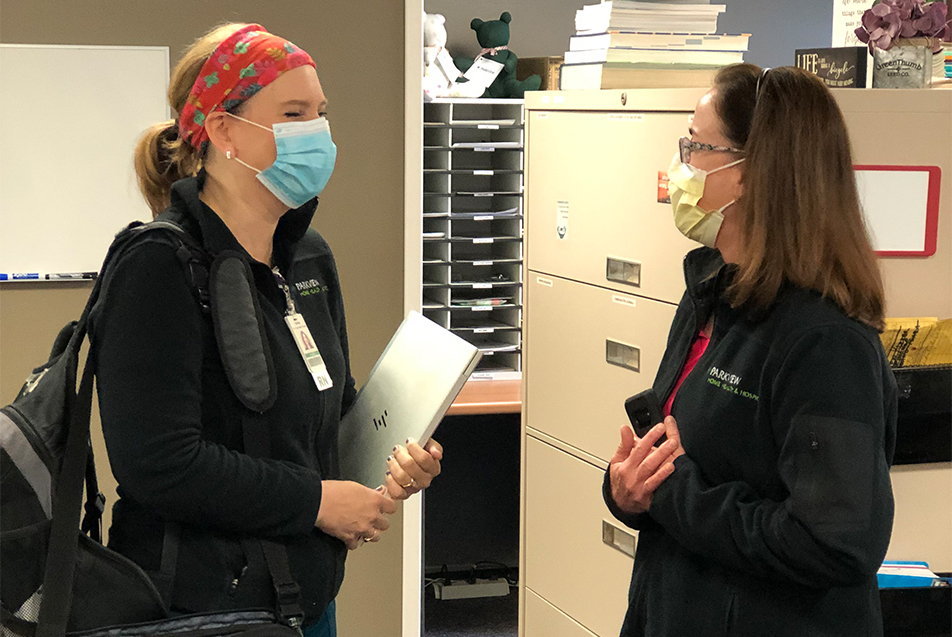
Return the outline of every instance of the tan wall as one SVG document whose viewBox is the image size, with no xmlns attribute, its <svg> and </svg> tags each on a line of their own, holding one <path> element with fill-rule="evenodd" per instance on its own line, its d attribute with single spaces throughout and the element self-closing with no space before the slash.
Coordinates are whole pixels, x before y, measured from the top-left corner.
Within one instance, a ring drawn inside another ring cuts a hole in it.
<svg viewBox="0 0 952 637">
<path fill-rule="evenodd" d="M 335 249 L 344 290 L 355 376 L 362 382 L 403 315 L 403 91 L 404 7 L 398 2 L 315 2 L 269 3 L 240 0 L 207 0 L 189 3 L 136 0 L 86 0 L 78 3 L 49 0 L 4 0 L 0 6 L 0 43 L 139 45 L 169 46 L 173 65 L 186 45 L 216 23 L 227 21 L 258 22 L 307 49 L 315 59 L 326 94 L 339 153 L 336 171 L 326 190 L 314 224 Z M 57 329 L 80 312 L 90 287 L 81 285 L 5 284 L 0 290 L 0 405 L 11 401 L 31 367 L 44 360 Z M 382 542 L 350 554 L 348 576 L 338 603 L 341 637 L 400 634 L 401 532 L 398 518 Z M 76 161 L 95 161 L 95 139 L 87 149 L 54 149 L 74 153 Z M 354 24 L 360 24 L 359 42 L 355 40 Z M 101 469 L 105 469 L 105 453 L 100 449 Z M 40 86 L 30 99 L 42 98 Z"/>
<path fill-rule="evenodd" d="M 890 317 L 952 317 L 952 182 L 952 149 L 948 141 L 952 136 L 951 90 L 941 88 L 926 92 L 906 91 L 858 91 L 844 90 L 835 91 L 840 106 L 847 114 L 856 163 L 869 164 L 940 166 L 942 170 L 936 253 L 931 257 L 884 258 L 880 260 L 887 300 L 886 314 Z M 891 472 L 896 511 L 887 559 L 924 560 L 936 571 L 945 572 L 952 570 L 952 463 L 895 466 Z M 884 149 L 866 133 L 884 118 L 883 112 L 890 116 L 910 117 L 930 132 L 929 137 L 919 144 L 896 144 Z"/>
</svg>

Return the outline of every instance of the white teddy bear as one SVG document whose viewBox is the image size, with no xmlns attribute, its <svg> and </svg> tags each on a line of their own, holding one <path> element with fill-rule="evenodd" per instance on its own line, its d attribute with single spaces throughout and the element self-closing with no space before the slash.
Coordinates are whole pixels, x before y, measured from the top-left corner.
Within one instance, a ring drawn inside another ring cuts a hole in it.
<svg viewBox="0 0 952 637">
<path fill-rule="evenodd" d="M 480 97 L 485 87 L 473 85 L 468 86 L 468 82 L 457 82 L 461 74 L 453 62 L 451 57 L 445 49 L 447 38 L 444 15 L 439 14 L 431 14 L 423 13 L 424 67 L 423 88 L 425 102 L 438 97 Z"/>
</svg>

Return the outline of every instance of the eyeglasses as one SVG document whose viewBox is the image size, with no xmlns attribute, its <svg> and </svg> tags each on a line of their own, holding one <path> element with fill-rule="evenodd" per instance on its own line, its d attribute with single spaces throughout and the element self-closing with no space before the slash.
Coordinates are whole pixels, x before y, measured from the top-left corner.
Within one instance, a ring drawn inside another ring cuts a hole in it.
<svg viewBox="0 0 952 637">
<path fill-rule="evenodd" d="M 729 147 L 718 146 L 694 141 L 687 137 L 681 137 L 679 141 L 680 161 L 685 164 L 689 163 L 693 152 L 700 151 L 714 151 L 738 153 L 743 153 L 743 150 Z"/>
</svg>

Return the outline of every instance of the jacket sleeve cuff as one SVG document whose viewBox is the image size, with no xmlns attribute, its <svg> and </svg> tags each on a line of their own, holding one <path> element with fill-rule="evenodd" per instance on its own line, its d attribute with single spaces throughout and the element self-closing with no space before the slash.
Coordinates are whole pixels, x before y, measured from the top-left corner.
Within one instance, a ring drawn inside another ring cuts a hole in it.
<svg viewBox="0 0 952 637">
<path fill-rule="evenodd" d="M 674 463 L 675 469 L 656 490 L 652 499 L 651 507 L 648 514 L 656 522 L 663 525 L 665 520 L 671 522 L 672 515 L 675 519 L 678 515 L 672 512 L 673 503 L 677 498 L 678 483 L 685 479 L 688 474 L 693 472 L 695 465 L 686 454 L 675 459 Z"/>
<path fill-rule="evenodd" d="M 610 473 L 610 467 L 605 472 L 603 481 L 602 492 L 603 498 L 606 505 L 613 516 L 618 520 L 630 528 L 637 530 L 642 529 L 646 523 L 651 522 L 647 513 L 637 514 L 628 513 L 620 509 L 614 500 L 611 492 Z"/>
<path fill-rule="evenodd" d="M 322 501 L 322 482 L 319 475 L 312 485 L 309 485 L 309 491 L 301 505 L 301 514 L 299 520 L 300 527 L 299 531 L 304 534 L 310 533 L 316 528 L 316 524 Z"/>
</svg>

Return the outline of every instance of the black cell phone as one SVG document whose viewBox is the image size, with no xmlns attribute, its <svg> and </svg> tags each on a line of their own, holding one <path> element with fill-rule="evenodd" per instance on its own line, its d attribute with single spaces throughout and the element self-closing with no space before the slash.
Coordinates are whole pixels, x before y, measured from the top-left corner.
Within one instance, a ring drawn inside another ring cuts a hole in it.
<svg viewBox="0 0 952 637">
<path fill-rule="evenodd" d="M 664 421 L 664 416 L 661 403 L 653 389 L 648 389 L 629 398 L 625 402 L 625 409 L 636 435 L 640 438 L 644 437 L 653 426 Z M 654 446 L 660 446 L 667 438 L 663 434 Z"/>
</svg>

